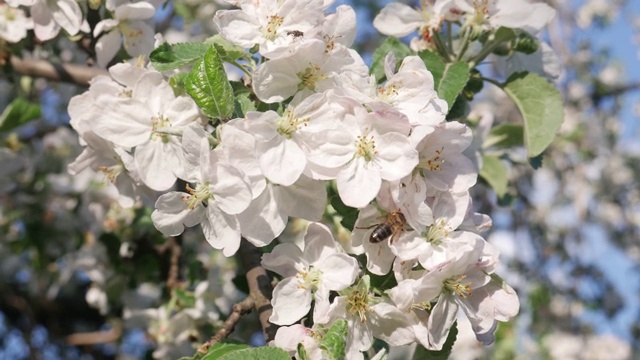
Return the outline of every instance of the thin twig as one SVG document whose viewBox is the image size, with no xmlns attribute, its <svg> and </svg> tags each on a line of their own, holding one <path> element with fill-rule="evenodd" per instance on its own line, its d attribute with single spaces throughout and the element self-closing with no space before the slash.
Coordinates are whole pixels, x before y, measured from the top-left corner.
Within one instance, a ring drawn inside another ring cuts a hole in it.
<svg viewBox="0 0 640 360">
<path fill-rule="evenodd" d="M 253 299 L 255 308 L 257 311 L 258 315 L 266 342 L 273 340 L 278 327 L 268 321 L 272 313 L 272 309 L 271 300 L 273 288 L 269 277 L 266 270 L 261 265 L 261 251 L 254 246 L 245 239 L 243 239 L 238 253 L 243 266 L 246 272 L 246 276 L 248 283 L 250 297 Z"/>
<path fill-rule="evenodd" d="M 223 340 L 232 333 L 237 323 L 239 322 L 243 315 L 250 313 L 256 305 L 251 297 L 248 297 L 239 303 L 233 305 L 233 310 L 232 312 L 222 326 L 211 339 L 199 347 L 198 351 L 204 353 L 208 351 L 209 347 Z"/>
<path fill-rule="evenodd" d="M 14 71 L 19 74 L 43 78 L 50 80 L 72 83 L 82 86 L 88 86 L 90 80 L 99 75 L 107 75 L 108 73 L 103 69 L 74 64 L 67 64 L 55 63 L 48 61 L 22 58 L 12 55 L 10 58 L 11 65 Z"/>
</svg>

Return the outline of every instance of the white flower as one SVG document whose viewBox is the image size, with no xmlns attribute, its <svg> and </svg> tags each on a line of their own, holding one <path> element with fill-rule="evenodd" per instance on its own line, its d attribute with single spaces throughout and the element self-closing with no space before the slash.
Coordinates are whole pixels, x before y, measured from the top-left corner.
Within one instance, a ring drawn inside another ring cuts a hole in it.
<svg viewBox="0 0 640 360">
<path fill-rule="evenodd" d="M 469 319 L 478 340 L 487 345 L 493 342 L 493 334 L 496 329 L 496 321 L 507 321 L 517 314 L 519 307 L 519 300 L 513 289 L 496 277 L 491 276 L 497 255 L 492 247 L 484 241 L 478 241 L 472 246 L 468 245 L 460 247 L 456 257 L 431 270 L 418 279 L 405 279 L 389 292 L 392 299 L 401 309 L 414 311 L 414 320 L 421 319 L 413 326 L 418 341 L 428 349 L 437 350 L 441 349 L 454 322 L 459 308 L 461 308 Z M 435 306 L 428 305 L 435 300 L 438 300 Z M 430 310 L 429 315 L 427 319 L 425 310 Z"/>
<path fill-rule="evenodd" d="M 465 192 L 477 182 L 477 171 L 470 159 L 462 153 L 472 142 L 472 132 L 466 125 L 456 122 L 448 122 L 437 126 L 418 143 L 417 148 L 420 155 L 420 161 L 417 167 L 420 171 L 426 182 L 428 189 L 428 194 L 433 195 L 435 190 L 442 191 Z"/>
<path fill-rule="evenodd" d="M 333 111 L 326 93 L 318 93 L 300 101 L 300 97 L 295 97 L 280 117 L 275 111 L 259 112 L 250 112 L 245 115 L 246 120 L 243 124 L 246 131 L 256 137 L 256 150 L 262 172 L 271 182 L 287 186 L 291 185 L 298 179 L 305 169 L 307 164 L 305 150 L 319 146 L 317 139 L 318 133 L 337 127 L 340 115 Z"/>
<path fill-rule="evenodd" d="M 27 30 L 33 29 L 33 19 L 27 18 L 23 10 L 11 7 L 5 4 L 0 3 L 0 37 L 11 43 L 16 43 L 27 36 Z"/>
<path fill-rule="evenodd" d="M 418 37 L 413 38 L 411 42 L 412 48 L 416 51 L 423 50 L 432 46 L 432 38 L 435 32 L 439 32 L 441 28 L 443 20 L 457 21 L 459 17 L 458 9 L 452 0 L 439 0 L 435 1 L 420 1 L 421 9 L 415 9 L 405 4 L 394 2 L 387 4 L 375 18 L 373 22 L 374 27 L 383 34 L 400 38 L 408 35 L 418 30 Z"/>
<path fill-rule="evenodd" d="M 186 128 L 183 134 L 183 141 L 195 143 L 193 147 L 186 147 L 192 151 L 185 157 L 185 161 L 190 162 L 190 168 L 199 170 L 190 173 L 187 180 L 195 183 L 195 188 L 187 187 L 188 193 L 180 192 L 169 192 L 159 197 L 156 203 L 156 209 L 151 216 L 155 227 L 164 234 L 168 236 L 176 236 L 184 232 L 184 226 L 193 226 L 200 223 L 206 239 L 215 249 L 223 249 L 224 256 L 231 256 L 239 249 L 241 237 L 239 224 L 236 216 L 248 207 L 252 197 L 250 189 L 244 178 L 243 174 L 233 167 L 220 161 L 214 152 L 210 152 L 208 138 L 201 138 L 190 128 Z"/>
<path fill-rule="evenodd" d="M 34 30 L 37 37 L 42 41 L 46 41 L 55 37 L 59 32 L 62 27 L 70 35 L 74 35 L 79 32 L 83 23 L 83 15 L 79 5 L 75 0 L 60 0 L 56 1 L 40 0 L 36 0 L 32 2 L 23 2 L 24 5 L 32 6 L 31 13 L 34 23 Z"/>
<path fill-rule="evenodd" d="M 101 100 L 100 111 L 94 121 L 94 131 L 100 136 L 120 146 L 127 148 L 136 147 L 134 157 L 142 181 L 152 189 L 160 191 L 168 189 L 182 172 L 182 167 L 185 162 L 179 137 L 171 134 L 199 120 L 199 111 L 193 100 L 187 96 L 175 96 L 172 89 L 160 73 L 150 72 L 141 76 L 131 92 L 130 97 L 111 97 Z"/>
<path fill-rule="evenodd" d="M 417 259 L 426 270 L 431 269 L 455 256 L 458 249 L 465 245 L 472 245 L 477 241 L 482 240 L 478 235 L 464 231 L 456 231 L 464 219 L 470 200 L 468 192 L 462 193 L 439 192 L 430 207 L 432 211 L 431 223 L 427 224 L 428 228 L 423 231 L 410 231 L 400 240 L 395 242 L 391 245 L 393 253 L 397 255 L 401 261 L 405 261 Z"/>
<path fill-rule="evenodd" d="M 250 134 L 240 129 L 246 129 L 247 121 L 243 119 L 235 119 L 218 128 L 221 140 L 215 151 L 219 156 L 245 173 L 252 189 L 252 201 L 250 206 L 243 212 L 237 216 L 243 236 L 256 246 L 264 246 L 283 232 L 290 216 L 301 218 L 312 221 L 318 221 L 324 212 L 326 201 L 326 189 L 324 184 L 320 181 L 313 180 L 303 175 L 289 186 L 282 186 L 266 180 L 259 163 L 256 139 Z"/>
<path fill-rule="evenodd" d="M 478 26 L 484 28 L 496 28 L 500 27 L 515 28 L 519 28 L 533 34 L 538 32 L 555 17 L 556 11 L 548 5 L 542 2 L 532 3 L 526 0 L 494 0 L 490 1 L 486 0 L 479 1 L 471 0 L 453 0 L 458 8 L 465 14 L 465 22 L 463 26 Z"/>
<path fill-rule="evenodd" d="M 332 321 L 338 319 L 346 319 L 348 323 L 347 352 L 349 354 L 367 350 L 372 346 L 374 336 L 386 342 L 391 346 L 399 346 L 409 344 L 416 340 L 409 321 L 403 312 L 386 299 L 376 296 L 369 292 L 369 277 L 365 275 L 358 284 L 340 292 L 340 296 L 336 297 L 331 305 L 329 319 Z"/>
<path fill-rule="evenodd" d="M 118 201 L 122 207 L 127 208 L 133 206 L 140 193 L 138 189 L 141 185 L 139 177 L 132 155 L 124 150 L 101 138 L 91 131 L 87 131 L 82 135 L 82 139 L 87 143 L 87 147 L 83 151 L 68 167 L 69 174 L 75 175 L 87 168 L 91 168 L 94 171 L 101 172 L 105 177 L 108 182 L 115 185 L 119 193 Z"/>
<path fill-rule="evenodd" d="M 219 33 L 226 39 L 235 44 L 247 48 L 251 48 L 258 43 L 260 54 L 268 58 L 274 58 L 287 51 L 289 47 L 294 46 L 298 37 L 292 34 L 304 34 L 322 23 L 324 17 L 322 0 L 286 0 L 284 1 L 243 1 L 239 3 L 241 10 L 221 10 L 217 12 L 213 20 Z"/>
<path fill-rule="evenodd" d="M 102 33 L 96 44 L 97 61 L 100 66 L 105 67 L 108 63 L 116 54 L 120 48 L 124 36 L 124 47 L 128 54 L 134 57 L 140 55 L 147 55 L 153 50 L 154 40 L 154 29 L 144 21 L 152 18 L 155 13 L 156 9 L 150 2 L 143 1 L 121 4 L 116 7 L 113 2 L 107 1 L 107 9 L 113 13 L 114 19 L 105 19 L 96 24 L 94 31 L 94 37 L 98 37 Z"/>
<path fill-rule="evenodd" d="M 262 264 L 266 269 L 276 272 L 285 278 L 274 288 L 272 300 L 273 313 L 269 319 L 273 324 L 286 325 L 294 323 L 308 313 L 311 308 L 311 300 L 315 299 L 313 319 L 317 322 L 325 322 L 329 305 L 329 292 L 343 290 L 353 283 L 356 278 L 359 268 L 356 260 L 343 252 L 327 227 L 319 223 L 311 223 L 308 228 L 305 236 L 304 251 L 292 243 L 284 243 L 276 246 L 272 252 L 263 255 Z"/>
<path fill-rule="evenodd" d="M 364 78 L 368 76 L 368 69 L 361 58 L 343 46 L 336 44 L 336 48 L 330 53 L 326 51 L 326 45 L 323 40 L 312 39 L 297 46 L 292 54 L 284 56 L 265 62 L 258 67 L 253 76 L 253 89 L 257 97 L 261 100 L 268 103 L 280 102 L 300 92 L 306 97 L 314 93 L 328 90 L 341 86 L 337 76 L 344 72 L 352 72 L 356 76 Z"/>
<path fill-rule="evenodd" d="M 391 109 L 384 111 L 367 112 L 365 108 L 355 104 L 352 113 L 347 114 L 337 129 L 325 133 L 325 142 L 315 149 L 310 150 L 308 157 L 309 161 L 317 166 L 312 169 L 315 177 L 323 176 L 336 178 L 339 195 L 346 205 L 360 208 L 366 206 L 378 194 L 383 179 L 389 181 L 398 180 L 407 175 L 417 166 L 417 152 L 410 143 L 408 137 L 410 126 L 405 116 Z"/>
</svg>

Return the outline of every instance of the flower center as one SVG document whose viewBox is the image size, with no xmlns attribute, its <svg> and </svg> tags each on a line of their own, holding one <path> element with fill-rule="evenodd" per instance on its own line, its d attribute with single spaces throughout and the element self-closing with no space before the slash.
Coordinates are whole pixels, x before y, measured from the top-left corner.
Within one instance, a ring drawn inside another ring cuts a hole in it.
<svg viewBox="0 0 640 360">
<path fill-rule="evenodd" d="M 121 22 L 118 26 L 119 30 L 120 30 L 124 37 L 124 42 L 126 48 L 136 47 L 140 41 L 144 34 L 142 30 L 129 26 L 127 22 Z"/>
<path fill-rule="evenodd" d="M 164 143 L 169 143 L 170 135 L 161 131 L 165 128 L 171 127 L 171 120 L 163 115 L 160 115 L 152 118 L 152 128 L 151 139 L 156 140 L 158 139 Z"/>
<path fill-rule="evenodd" d="M 377 90 L 378 94 L 378 98 L 382 101 L 388 101 L 397 96 L 398 92 L 395 85 L 393 84 L 389 84 L 391 85 L 383 86 L 378 86 Z"/>
<path fill-rule="evenodd" d="M 310 63 L 310 67 L 306 68 L 303 72 L 296 73 L 300 80 L 300 85 L 299 83 L 298 87 L 299 92 L 305 88 L 307 88 L 311 90 L 315 90 L 317 83 L 318 82 L 327 78 L 326 74 L 320 72 L 322 68 L 316 64 Z"/>
<path fill-rule="evenodd" d="M 207 182 L 203 184 L 197 184 L 195 189 L 191 188 L 187 183 L 186 189 L 189 194 L 182 195 L 181 198 L 187 206 L 188 209 L 192 210 L 201 205 L 202 204 L 206 204 L 207 200 L 213 199 L 213 195 L 210 190 L 209 183 Z"/>
<path fill-rule="evenodd" d="M 441 166 L 445 161 L 442 156 L 443 150 L 444 152 L 444 147 L 443 147 L 435 151 L 434 155 L 430 157 L 422 159 L 417 167 L 431 171 L 438 171 L 442 170 Z"/>
<path fill-rule="evenodd" d="M 9 22 L 16 20 L 17 17 L 16 12 L 15 10 L 8 6 L 5 8 L 4 15 L 5 19 Z M 4 6 L 4 4 L 1 4 L 0 6 Z"/>
<path fill-rule="evenodd" d="M 465 298 L 471 294 L 471 282 L 464 283 L 462 282 L 466 277 L 466 275 L 456 275 L 458 276 L 453 276 L 447 279 L 443 283 L 443 287 L 444 285 L 443 291 L 454 293 L 463 298 Z"/>
<path fill-rule="evenodd" d="M 357 147 L 356 155 L 364 158 L 368 162 L 372 160 L 378 153 L 376 148 L 374 139 L 373 135 L 368 137 L 358 135 L 356 141 L 356 149 Z"/>
<path fill-rule="evenodd" d="M 360 320 L 363 324 L 366 320 L 367 312 L 370 311 L 369 302 L 369 297 L 368 292 L 361 290 L 355 290 L 348 296 L 348 300 L 346 308 L 348 314 L 355 317 L 356 315 Z"/>
<path fill-rule="evenodd" d="M 291 139 L 294 133 L 302 126 L 307 126 L 310 118 L 296 118 L 294 115 L 292 110 L 288 109 L 284 113 L 282 117 L 277 121 L 277 132 L 281 135 L 285 136 L 289 139 Z"/>
<path fill-rule="evenodd" d="M 110 166 L 101 166 L 98 168 L 105 176 L 107 180 L 113 184 L 117 183 L 116 182 L 117 177 L 120 175 L 124 168 L 122 164 L 120 163 Z"/>
<path fill-rule="evenodd" d="M 448 237 L 450 229 L 446 222 L 445 218 L 438 218 L 433 225 L 431 225 L 427 231 L 423 236 L 426 241 L 434 245 L 440 245 L 445 238 Z"/>
<path fill-rule="evenodd" d="M 264 35 L 265 39 L 272 41 L 276 38 L 278 28 L 283 24 L 284 18 L 277 15 L 272 15 L 268 17 L 268 21 L 266 26 L 264 26 L 262 30 Z"/>
<path fill-rule="evenodd" d="M 307 290 L 315 291 L 316 290 L 321 278 L 322 272 L 316 268 L 310 267 L 308 269 L 306 268 L 298 272 L 295 277 L 297 278 L 299 283 L 298 288 L 302 289 Z"/>
</svg>

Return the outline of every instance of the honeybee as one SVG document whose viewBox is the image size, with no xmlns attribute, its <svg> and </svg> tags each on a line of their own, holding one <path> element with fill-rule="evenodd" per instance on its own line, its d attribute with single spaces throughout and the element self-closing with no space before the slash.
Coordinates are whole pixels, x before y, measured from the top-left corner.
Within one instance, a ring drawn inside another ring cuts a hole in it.
<svg viewBox="0 0 640 360">
<path fill-rule="evenodd" d="M 388 239 L 390 239 L 390 243 L 395 242 L 400 236 L 404 232 L 404 228 L 407 222 L 405 216 L 398 210 L 396 210 L 388 213 L 385 217 L 383 222 L 364 228 L 367 229 L 375 227 L 371 233 L 369 239 L 371 243 L 378 243 Z"/>
<path fill-rule="evenodd" d="M 304 36 L 304 33 L 302 31 L 296 30 L 290 30 L 292 31 L 287 31 L 287 35 L 292 36 L 295 38 Z"/>
</svg>

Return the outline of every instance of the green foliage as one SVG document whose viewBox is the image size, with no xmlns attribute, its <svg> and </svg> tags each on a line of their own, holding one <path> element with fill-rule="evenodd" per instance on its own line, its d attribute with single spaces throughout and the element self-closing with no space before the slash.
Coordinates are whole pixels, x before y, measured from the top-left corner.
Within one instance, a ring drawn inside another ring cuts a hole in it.
<svg viewBox="0 0 640 360">
<path fill-rule="evenodd" d="M 458 119 L 467 117 L 470 112 L 470 107 L 469 103 L 465 97 L 460 94 L 456 99 L 453 105 L 447 114 L 445 118 L 449 121 L 454 119 Z"/>
<path fill-rule="evenodd" d="M 509 95 L 516 104 L 522 115 L 524 120 L 524 140 L 528 153 L 529 157 L 534 157 L 540 154 L 550 145 L 562 123 L 564 114 L 561 95 L 555 87 L 544 78 L 536 74 L 523 72 L 512 75 L 503 86 L 504 91 Z"/>
<path fill-rule="evenodd" d="M 341 225 L 352 232 L 360 210 L 350 207 L 344 204 L 334 188 L 329 185 L 327 189 L 331 205 L 342 218 Z"/>
<path fill-rule="evenodd" d="M 468 64 L 464 62 L 445 63 L 438 55 L 430 51 L 423 51 L 419 53 L 428 70 L 432 73 L 434 80 L 434 86 L 439 96 L 447 102 L 449 109 L 452 109 L 457 97 L 465 87 L 470 77 L 470 70 Z"/>
<path fill-rule="evenodd" d="M 506 167 L 502 160 L 497 156 L 484 154 L 483 159 L 483 165 L 480 171 L 480 175 L 493 189 L 499 197 L 503 197 L 506 193 L 508 182 L 508 172 Z"/>
<path fill-rule="evenodd" d="M 193 63 L 202 58 L 202 57 L 212 45 L 198 42 L 188 42 L 186 43 L 168 44 L 166 43 L 162 44 L 152 51 L 150 55 L 150 60 L 156 70 L 161 71 L 173 70 Z"/>
<path fill-rule="evenodd" d="M 325 335 L 319 343 L 319 347 L 324 350 L 323 355 L 330 360 L 340 360 L 345 358 L 346 341 L 348 333 L 348 327 L 346 319 L 339 319 L 333 323 Z"/>
<path fill-rule="evenodd" d="M 385 78 L 384 62 L 385 58 L 389 52 L 393 52 L 396 60 L 396 64 L 400 64 L 402 59 L 412 54 L 411 49 L 405 44 L 396 38 L 389 37 L 375 50 L 372 56 L 372 61 L 370 69 L 370 73 L 374 75 L 377 81 L 379 81 Z"/>
<path fill-rule="evenodd" d="M 16 98 L 7 106 L 0 116 L 0 133 L 8 132 L 19 126 L 25 124 L 31 120 L 38 118 L 41 114 L 41 109 L 39 105 L 28 101 L 23 98 Z"/>
<path fill-rule="evenodd" d="M 199 352 L 192 358 L 188 359 L 209 360 L 213 360 L 222 358 L 224 356 L 237 351 L 248 349 L 249 345 L 242 343 L 231 342 L 227 341 L 222 341 L 224 342 L 219 342 L 209 347 L 208 351 L 204 354 Z"/>
<path fill-rule="evenodd" d="M 216 49 L 221 60 L 227 62 L 231 63 L 235 62 L 240 59 L 249 60 L 249 55 L 242 47 L 235 45 L 228 41 L 223 38 L 218 34 L 206 40 L 208 41 L 204 43 L 209 43 L 214 45 Z"/>
<path fill-rule="evenodd" d="M 247 348 L 228 352 L 220 356 L 214 356 L 209 353 L 202 360 L 254 360 L 258 359 L 263 360 L 290 360 L 291 358 L 287 352 L 281 349 L 273 347 L 260 347 L 256 348 Z"/>
<path fill-rule="evenodd" d="M 194 100 L 204 114 L 215 119 L 227 119 L 233 114 L 234 108 L 234 96 L 232 87 L 228 80 L 222 63 L 214 47 L 210 47 L 203 57 L 196 63 L 186 79 L 185 85 L 186 91 Z"/>
<path fill-rule="evenodd" d="M 416 348 L 413 358 L 415 360 L 447 360 L 449 357 L 457 337 L 458 332 L 457 325 L 457 321 L 453 323 L 453 324 L 448 335 L 447 339 L 441 350 L 437 351 L 429 350 L 419 345 Z"/>
<path fill-rule="evenodd" d="M 524 129 L 522 125 L 518 124 L 500 124 L 500 125 L 493 127 L 487 137 L 483 145 L 484 148 L 492 147 L 511 148 L 524 145 Z"/>
<path fill-rule="evenodd" d="M 397 286 L 397 281 L 393 272 L 390 272 L 385 275 L 378 275 L 368 272 L 367 271 L 368 276 L 369 274 L 371 287 L 376 289 L 382 292 Z M 366 260 L 365 263 L 366 265 Z"/>
</svg>

